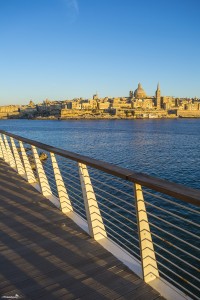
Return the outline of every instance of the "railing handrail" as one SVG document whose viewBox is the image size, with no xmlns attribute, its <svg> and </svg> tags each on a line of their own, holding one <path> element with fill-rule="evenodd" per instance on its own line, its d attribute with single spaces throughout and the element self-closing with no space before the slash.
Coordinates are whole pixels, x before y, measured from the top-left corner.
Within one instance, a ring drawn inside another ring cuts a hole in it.
<svg viewBox="0 0 200 300">
<path fill-rule="evenodd" d="M 154 190 L 179 199 L 185 202 L 199 206 L 200 206 L 200 190 L 187 187 L 181 184 L 174 183 L 167 180 L 161 179 L 141 173 L 135 172 L 126 168 L 120 167 L 104 161 L 95 159 L 72 152 L 65 150 L 52 146 L 36 141 L 23 137 L 10 133 L 0 129 L 0 133 L 12 137 L 17 140 L 30 144 L 39 148 L 53 153 L 61 156 L 65 158 L 70 159 L 102 171 L 115 176 L 121 178 L 130 182 L 137 183 L 141 185 Z"/>
</svg>

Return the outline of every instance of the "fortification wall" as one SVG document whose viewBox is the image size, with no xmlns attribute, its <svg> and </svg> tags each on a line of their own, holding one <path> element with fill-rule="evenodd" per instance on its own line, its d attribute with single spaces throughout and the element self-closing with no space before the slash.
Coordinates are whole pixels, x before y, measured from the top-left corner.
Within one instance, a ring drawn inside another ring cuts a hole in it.
<svg viewBox="0 0 200 300">
<path fill-rule="evenodd" d="M 200 118 L 200 110 L 177 110 L 177 116 L 184 118 Z"/>
</svg>

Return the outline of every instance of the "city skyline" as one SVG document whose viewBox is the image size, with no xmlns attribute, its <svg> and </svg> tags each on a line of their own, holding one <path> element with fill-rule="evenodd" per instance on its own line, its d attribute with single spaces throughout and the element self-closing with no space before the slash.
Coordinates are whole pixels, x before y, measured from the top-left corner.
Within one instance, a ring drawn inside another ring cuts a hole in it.
<svg viewBox="0 0 200 300">
<path fill-rule="evenodd" d="M 154 90 L 154 93 L 150 94 L 143 89 L 143 86 L 140 81 L 135 88 L 134 86 L 134 89 L 127 91 L 126 95 L 121 95 L 115 96 L 109 95 L 103 95 L 103 96 L 97 91 L 92 94 L 87 98 L 88 97 L 77 97 L 71 98 L 67 97 L 63 97 L 63 99 L 56 99 L 58 98 L 53 99 L 49 97 L 48 97 L 41 99 L 37 99 L 36 101 L 31 98 L 22 100 L 22 103 L 14 103 L 2 105 L 0 103 L 0 107 L 13 106 L 11 105 L 21 106 L 25 105 L 25 106 L 30 102 L 32 102 L 37 105 L 43 103 L 47 101 L 60 102 L 71 101 L 80 99 L 85 100 L 94 99 L 123 99 L 132 97 L 138 99 L 143 99 L 143 100 L 155 97 L 158 89 L 160 90 L 160 96 L 165 97 L 173 99 L 188 99 L 199 100 L 200 98 L 196 97 L 177 97 L 170 95 L 165 95 L 163 94 L 161 89 L 160 82 L 158 82 Z M 135 93 L 138 89 L 140 85 L 142 89 L 143 92 L 144 90 L 144 95 L 141 95 L 141 97 L 135 97 Z"/>
<path fill-rule="evenodd" d="M 128 96 L 128 91 L 136 88 L 138 83 L 141 82 L 148 95 L 154 95 L 156 86 L 159 80 L 162 90 L 162 94 L 177 97 L 200 98 L 200 90 L 199 86 L 200 78 L 200 61 L 199 57 L 200 43 L 199 39 L 200 27 L 199 15 L 200 5 L 198 0 L 152 1 L 143 0 L 139 2 L 128 0 L 124 1 L 60 0 L 26 1 L 2 0 L 0 4 L 0 27 L 1 41 L 0 54 L 2 58 L 0 76 L 0 105 L 21 104 L 31 99 L 36 103 L 46 98 L 59 100 L 72 99 L 77 97 L 90 98 L 97 90 L 101 97 L 107 97 Z"/>
</svg>

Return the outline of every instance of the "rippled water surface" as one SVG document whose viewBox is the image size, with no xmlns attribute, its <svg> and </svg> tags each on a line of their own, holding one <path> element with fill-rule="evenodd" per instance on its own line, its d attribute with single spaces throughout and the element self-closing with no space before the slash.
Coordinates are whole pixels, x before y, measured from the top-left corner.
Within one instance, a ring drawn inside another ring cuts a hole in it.
<svg viewBox="0 0 200 300">
<path fill-rule="evenodd" d="M 170 120 L 165 119 L 161 120 L 96 120 L 49 121 L 19 120 L 4 120 L 0 121 L 0 128 L 4 130 L 68 150 L 117 164 L 121 166 L 129 168 L 138 172 L 142 172 L 176 182 L 182 183 L 195 188 L 200 188 L 200 155 L 199 151 L 200 145 L 200 119 L 186 119 Z"/>
</svg>

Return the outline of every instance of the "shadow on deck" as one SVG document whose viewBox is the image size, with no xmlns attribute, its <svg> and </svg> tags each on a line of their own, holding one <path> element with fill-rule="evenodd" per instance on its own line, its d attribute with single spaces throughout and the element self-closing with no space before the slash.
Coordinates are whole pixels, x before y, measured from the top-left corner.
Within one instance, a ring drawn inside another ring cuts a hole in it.
<svg viewBox="0 0 200 300">
<path fill-rule="evenodd" d="M 149 299 L 164 299 L 155 291 L 134 274 L 125 266 L 90 237 L 72 221 L 64 215 L 25 181 L 13 170 L 0 159 L 0 229 L 1 233 L 0 238 L 0 295 L 2 299 L 14 296 L 19 299 L 88 299 Z"/>
</svg>

